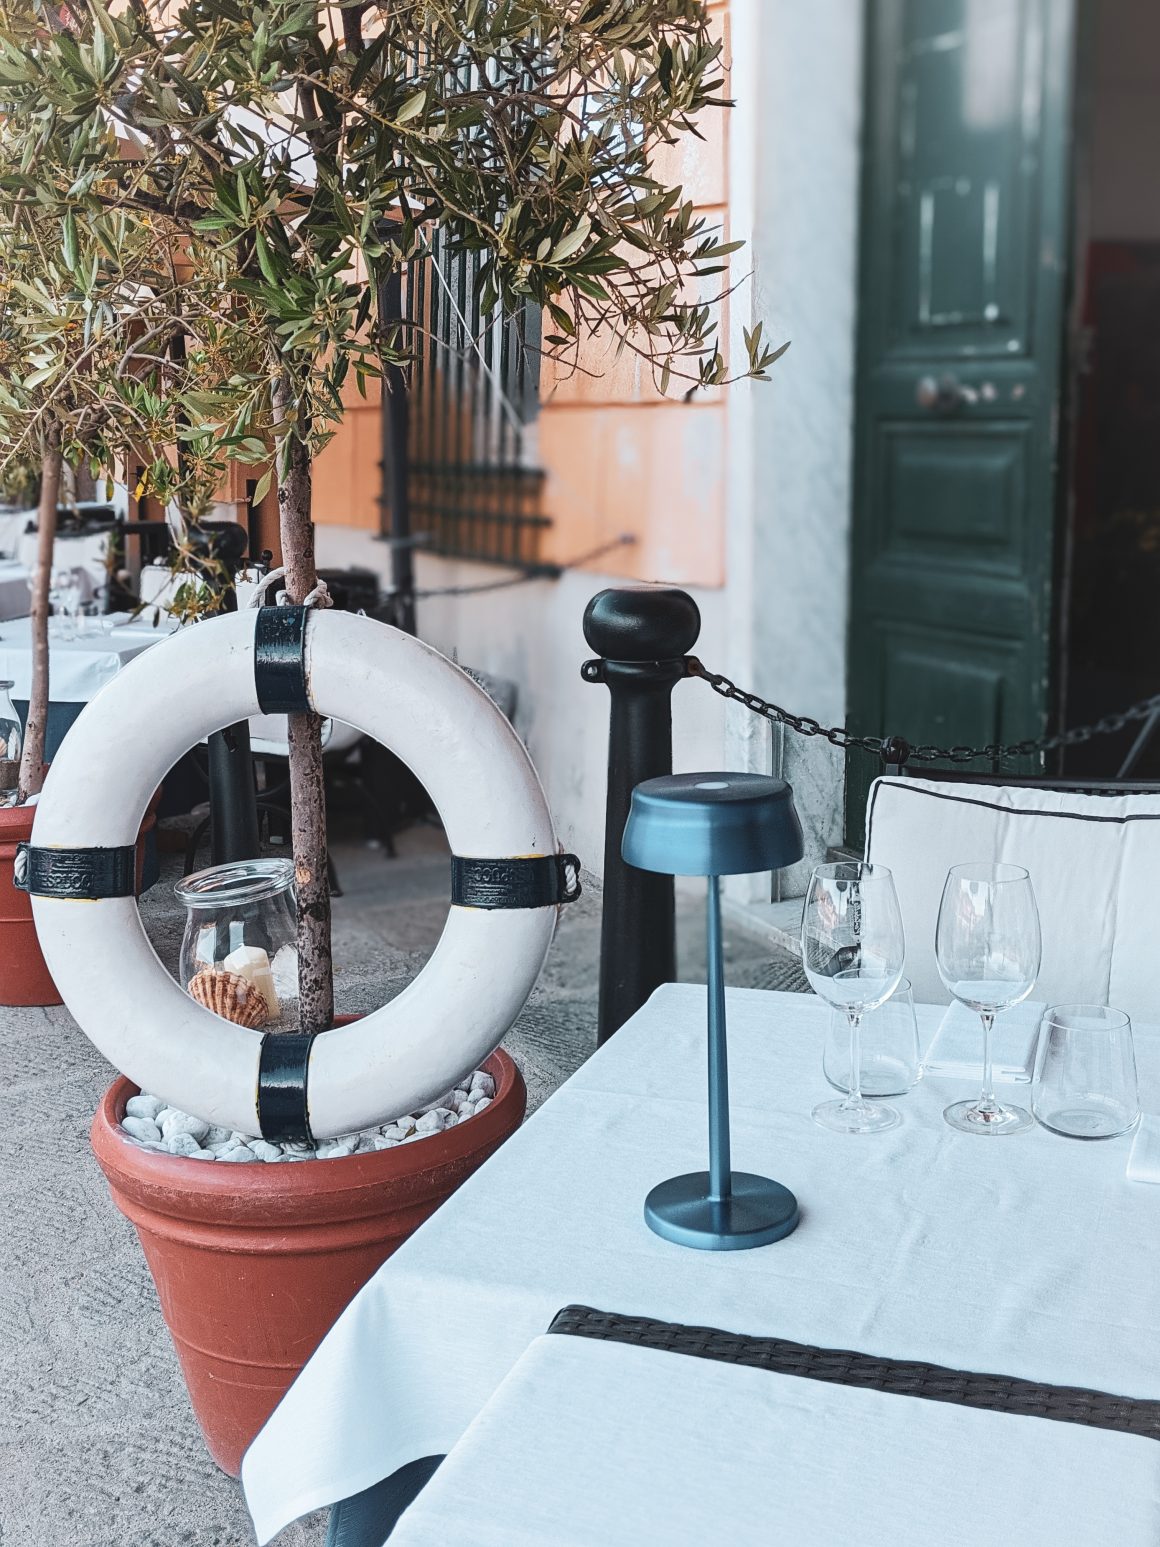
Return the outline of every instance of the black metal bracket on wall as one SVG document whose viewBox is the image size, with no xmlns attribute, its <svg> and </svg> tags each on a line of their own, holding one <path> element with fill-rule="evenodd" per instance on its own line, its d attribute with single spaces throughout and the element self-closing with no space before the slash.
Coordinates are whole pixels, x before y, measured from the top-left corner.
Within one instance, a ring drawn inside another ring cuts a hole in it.
<svg viewBox="0 0 1160 1547">
<path fill-rule="evenodd" d="M 687 656 L 697 641 L 701 619 L 695 600 L 684 591 L 659 585 L 605 589 L 590 600 L 583 619 L 584 637 L 599 658 L 585 662 L 580 673 L 585 682 L 605 685 L 611 694 L 598 1028 L 598 1042 L 603 1044 L 649 997 L 655 989 L 676 975 L 674 879 L 627 866 L 620 853 L 633 787 L 643 780 L 672 772 L 671 690 L 687 673 Z"/>
</svg>

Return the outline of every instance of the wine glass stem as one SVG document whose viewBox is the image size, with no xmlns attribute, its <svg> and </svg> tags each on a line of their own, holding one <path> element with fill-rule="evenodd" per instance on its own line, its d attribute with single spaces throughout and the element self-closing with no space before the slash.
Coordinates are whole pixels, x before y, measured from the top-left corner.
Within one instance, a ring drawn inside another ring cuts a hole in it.
<svg viewBox="0 0 1160 1547">
<path fill-rule="evenodd" d="M 850 1070 L 846 1105 L 850 1107 L 860 1107 L 863 1100 L 861 1090 L 861 1012 L 847 1011 L 850 1033 Z"/>
<path fill-rule="evenodd" d="M 993 1088 L 992 1045 L 992 1031 L 995 1015 L 993 1011 L 980 1011 L 983 1028 L 983 1085 L 979 1105 L 984 1108 L 993 1108 L 996 1104 Z"/>
</svg>

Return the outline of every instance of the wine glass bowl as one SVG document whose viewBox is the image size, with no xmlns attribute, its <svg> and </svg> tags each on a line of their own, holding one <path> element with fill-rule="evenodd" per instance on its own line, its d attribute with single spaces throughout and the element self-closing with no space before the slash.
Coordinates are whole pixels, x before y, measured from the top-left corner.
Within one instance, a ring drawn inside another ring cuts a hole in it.
<svg viewBox="0 0 1160 1547">
<path fill-rule="evenodd" d="M 940 976 L 953 997 L 980 1015 L 983 1032 L 983 1088 L 978 1100 L 955 1102 L 943 1112 L 948 1124 L 961 1132 L 991 1134 L 1019 1132 L 1032 1126 L 1032 1115 L 1021 1107 L 1001 1103 L 994 1096 L 990 1038 L 995 1016 L 1028 998 L 1038 976 L 1042 951 L 1039 915 L 1031 879 L 1025 868 L 996 861 L 952 866 L 944 884 L 936 929 L 936 959 Z"/>
<path fill-rule="evenodd" d="M 892 875 L 887 868 L 852 860 L 819 866 L 813 874 L 804 904 L 801 935 L 803 964 L 809 982 L 819 996 L 846 1015 L 850 1031 L 849 1081 L 845 1098 L 819 1104 L 812 1115 L 823 1126 L 840 1133 L 870 1133 L 896 1126 L 900 1118 L 894 1108 L 866 1102 L 861 1090 L 860 1026 L 863 1015 L 886 1002 L 901 981 L 905 954 L 902 920 Z"/>
</svg>

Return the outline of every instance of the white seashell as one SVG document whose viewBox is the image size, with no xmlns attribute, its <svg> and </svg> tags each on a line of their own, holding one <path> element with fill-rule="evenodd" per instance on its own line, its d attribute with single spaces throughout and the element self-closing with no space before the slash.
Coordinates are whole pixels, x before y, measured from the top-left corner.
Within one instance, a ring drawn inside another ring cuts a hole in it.
<svg viewBox="0 0 1160 1547">
<path fill-rule="evenodd" d="M 191 1134 L 184 1131 L 165 1136 L 162 1148 L 168 1153 L 177 1156 L 191 1156 L 202 1148 L 197 1139 Z"/>
<path fill-rule="evenodd" d="M 144 1118 L 154 1122 L 166 1104 L 161 1099 L 143 1092 L 130 1098 L 126 1104 L 126 1112 L 128 1116 Z"/>
<path fill-rule="evenodd" d="M 283 1157 L 283 1152 L 278 1145 L 262 1139 L 251 1140 L 248 1146 L 258 1159 L 267 1162 L 280 1161 Z"/>
<path fill-rule="evenodd" d="M 135 1116 L 126 1116 L 122 1121 L 121 1126 L 126 1133 L 141 1143 L 158 1144 L 162 1141 L 162 1134 L 156 1123 L 145 1117 Z"/>
<path fill-rule="evenodd" d="M 188 1114 L 174 1113 L 161 1124 L 161 1130 L 166 1140 L 177 1134 L 188 1134 L 200 1142 L 208 1136 L 210 1125 L 203 1120 Z"/>
</svg>

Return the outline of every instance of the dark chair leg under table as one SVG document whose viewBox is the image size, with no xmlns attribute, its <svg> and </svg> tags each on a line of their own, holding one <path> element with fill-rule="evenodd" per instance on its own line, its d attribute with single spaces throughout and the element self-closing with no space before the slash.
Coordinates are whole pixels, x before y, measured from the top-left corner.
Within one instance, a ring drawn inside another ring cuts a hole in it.
<svg viewBox="0 0 1160 1547">
<path fill-rule="evenodd" d="M 444 1456 L 430 1456 L 411 1462 L 371 1487 L 336 1503 L 331 1510 L 325 1547 L 381 1547 L 402 1514 L 430 1479 Z"/>
</svg>

